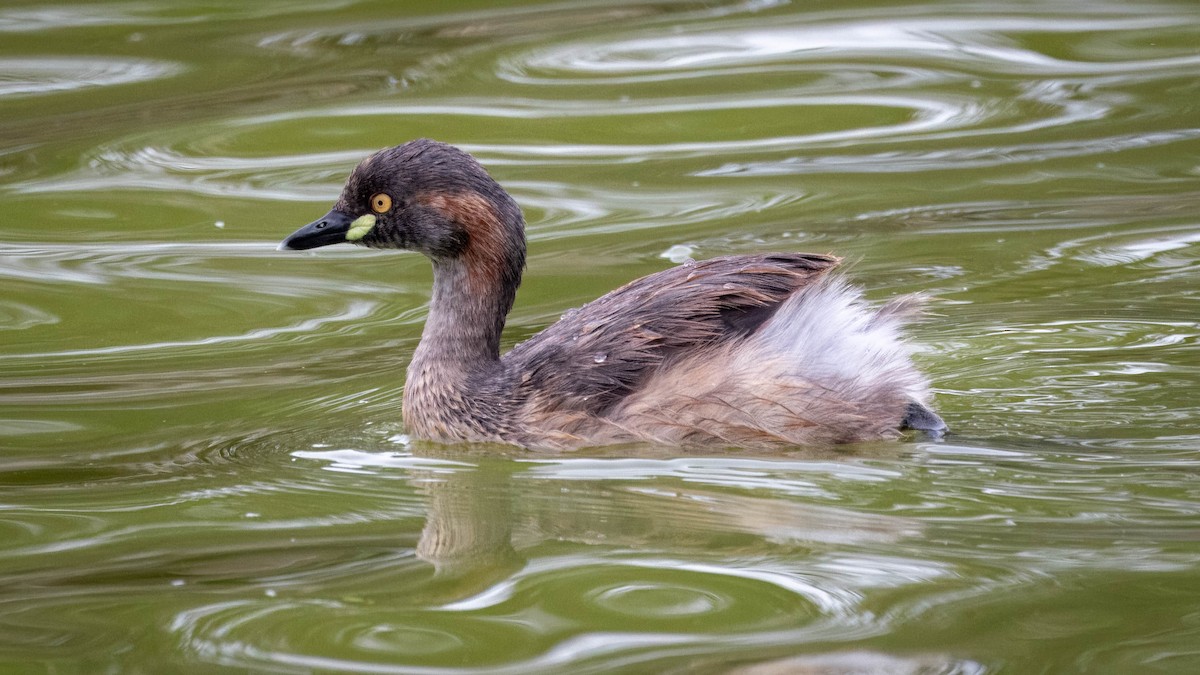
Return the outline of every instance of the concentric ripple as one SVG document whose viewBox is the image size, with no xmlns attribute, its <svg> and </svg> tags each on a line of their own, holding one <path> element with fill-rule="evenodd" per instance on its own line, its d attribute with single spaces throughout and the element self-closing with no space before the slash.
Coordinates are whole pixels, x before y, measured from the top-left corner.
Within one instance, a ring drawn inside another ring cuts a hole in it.
<svg viewBox="0 0 1200 675">
<path fill-rule="evenodd" d="M 1179 17 L 1163 12 L 1114 17 L 1101 9 L 1091 16 L 1008 17 L 983 15 L 966 18 L 938 17 L 932 7 L 918 9 L 927 16 L 883 21 L 870 14 L 857 18 L 831 14 L 803 17 L 803 23 L 767 28 L 751 23 L 708 30 L 702 25 L 661 35 L 559 46 L 530 53 L 519 60 L 506 62 L 499 75 L 518 81 L 537 84 L 578 83 L 569 74 L 586 74 L 610 83 L 654 82 L 681 77 L 709 77 L 727 72 L 744 73 L 749 65 L 757 72 L 770 72 L 773 65 L 823 60 L 831 57 L 856 58 L 874 54 L 904 54 L 906 59 L 918 55 L 934 60 L 952 60 L 960 67 L 1020 73 L 1052 70 L 1064 73 L 1089 73 L 1155 70 L 1192 67 L 1199 62 L 1195 55 L 1146 60 L 1128 65 L 1059 59 L 1017 45 L 1002 36 L 1044 33 L 1096 33 L 1170 30 L 1179 26 Z"/>
<path fill-rule="evenodd" d="M 781 631 L 775 639 L 804 634 L 794 628 L 815 619 L 813 608 L 764 582 L 769 576 L 753 574 L 727 576 L 717 568 L 693 570 L 699 580 L 705 573 L 724 576 L 727 590 L 714 591 L 709 584 L 690 586 L 663 567 L 662 581 L 616 582 L 620 568 L 574 569 L 564 566 L 559 573 L 544 567 L 521 585 L 549 576 L 541 591 L 552 602 L 532 604 L 523 594 L 486 613 L 467 608 L 478 604 L 468 601 L 438 610 L 375 609 L 335 601 L 283 602 L 258 601 L 221 603 L 180 613 L 169 628 L 200 660 L 244 667 L 272 663 L 321 668 L 381 669 L 397 659 L 418 672 L 448 672 L 434 665 L 450 653 L 490 672 L 518 672 L 521 668 L 547 669 L 594 657 L 647 659 L 656 649 L 703 651 L 708 642 L 672 630 L 711 624 L 717 631 L 709 638 L 740 650 L 738 633 L 772 628 Z M 487 646 L 502 641 L 515 647 L 500 662 Z M 591 615 L 588 626 L 594 633 L 580 634 L 579 616 Z M 548 638 L 560 643 L 547 651 L 536 646 Z M 314 611 L 326 617 L 318 626 L 307 621 Z M 815 627 L 814 636 L 828 634 L 829 628 Z M 632 632 L 640 625 L 657 632 Z M 354 657 L 337 656 L 352 647 Z M 637 568 L 653 574 L 650 566 Z M 537 616 L 537 626 L 528 621 Z"/>
<path fill-rule="evenodd" d="M 668 619 L 698 616 L 722 610 L 730 603 L 730 598 L 721 596 L 706 589 L 675 585 L 663 587 L 645 583 L 619 584 L 607 589 L 597 589 L 594 600 L 595 604 L 614 613 Z"/>
<path fill-rule="evenodd" d="M 181 71 L 181 67 L 174 64 L 140 60 L 121 60 L 98 58 L 59 58 L 24 59 L 0 58 L 0 99 L 12 97 L 39 95 L 98 87 L 127 84 L 169 77 Z"/>
</svg>

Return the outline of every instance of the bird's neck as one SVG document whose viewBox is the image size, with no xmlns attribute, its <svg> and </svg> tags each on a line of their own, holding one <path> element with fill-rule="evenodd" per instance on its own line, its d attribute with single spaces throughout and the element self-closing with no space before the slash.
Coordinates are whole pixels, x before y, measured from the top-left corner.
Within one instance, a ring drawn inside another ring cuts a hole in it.
<svg viewBox="0 0 1200 675">
<path fill-rule="evenodd" d="M 434 283 L 428 318 L 408 370 L 404 391 L 404 420 L 410 432 L 429 439 L 447 441 L 477 441 L 500 440 L 496 430 L 500 410 L 505 407 L 508 397 L 504 390 L 504 370 L 499 358 L 499 344 L 507 313 L 511 309 L 520 275 L 519 263 L 507 268 L 517 270 L 515 279 L 501 274 L 490 277 L 461 259 L 434 262 Z M 519 262 L 523 264 L 523 246 Z"/>
<path fill-rule="evenodd" d="M 434 281 L 428 316 L 420 342 L 414 354 L 413 362 L 439 362 L 449 370 L 481 368 L 498 361 L 501 334 L 509 311 L 515 298 L 516 286 L 482 270 L 473 268 L 461 259 L 434 262 Z"/>
<path fill-rule="evenodd" d="M 433 259 L 434 283 L 428 318 L 410 366 L 405 386 L 404 417 L 409 430 L 425 438 L 444 440 L 494 440 L 495 419 L 508 400 L 504 385 L 504 370 L 499 357 L 500 337 L 521 279 L 526 254 L 523 218 L 515 202 L 496 186 L 499 197 L 488 200 L 470 195 L 444 199 L 439 208 L 454 217 L 467 233 L 467 244 L 458 255 Z"/>
<path fill-rule="evenodd" d="M 493 182 L 490 197 L 478 192 L 433 197 L 429 203 L 460 225 L 466 235 L 466 245 L 457 255 L 433 258 L 434 282 L 429 314 L 422 338 L 414 357 L 414 363 L 435 361 L 443 363 L 448 370 L 460 368 L 483 368 L 498 362 L 501 334 L 521 279 L 526 253 L 523 216 L 515 201 Z"/>
</svg>

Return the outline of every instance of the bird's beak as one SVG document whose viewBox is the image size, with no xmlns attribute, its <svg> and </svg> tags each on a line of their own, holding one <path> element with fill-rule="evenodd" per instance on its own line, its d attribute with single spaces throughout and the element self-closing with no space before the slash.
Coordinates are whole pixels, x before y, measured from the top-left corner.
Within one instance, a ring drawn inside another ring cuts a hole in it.
<svg viewBox="0 0 1200 675">
<path fill-rule="evenodd" d="M 302 227 L 290 235 L 278 245 L 277 250 L 305 250 L 344 242 L 348 240 L 347 235 L 354 223 L 353 218 L 335 208 L 319 219 Z"/>
</svg>

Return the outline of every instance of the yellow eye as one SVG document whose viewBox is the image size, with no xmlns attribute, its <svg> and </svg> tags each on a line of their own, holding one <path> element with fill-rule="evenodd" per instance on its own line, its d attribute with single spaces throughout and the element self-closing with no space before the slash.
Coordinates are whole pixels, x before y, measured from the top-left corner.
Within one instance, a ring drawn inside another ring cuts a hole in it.
<svg viewBox="0 0 1200 675">
<path fill-rule="evenodd" d="M 385 193 L 376 193 L 371 199 L 371 207 L 374 212 L 381 214 L 389 211 L 392 205 L 392 200 L 390 196 Z"/>
</svg>

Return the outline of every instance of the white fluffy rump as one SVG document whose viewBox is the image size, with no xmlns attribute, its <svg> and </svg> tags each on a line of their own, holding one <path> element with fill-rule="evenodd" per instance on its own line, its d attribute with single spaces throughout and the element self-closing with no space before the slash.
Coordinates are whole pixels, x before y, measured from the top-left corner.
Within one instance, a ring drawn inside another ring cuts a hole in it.
<svg viewBox="0 0 1200 675">
<path fill-rule="evenodd" d="M 926 398 L 927 383 L 911 364 L 911 349 L 902 339 L 903 323 L 917 312 L 922 301 L 919 296 L 903 296 L 874 311 L 863 300 L 861 291 L 835 276 L 804 289 L 790 298 L 752 340 L 756 348 L 784 356 L 791 365 L 788 370 L 793 374 L 839 392 L 848 387 L 862 389 L 895 388 L 919 402 Z"/>
</svg>

